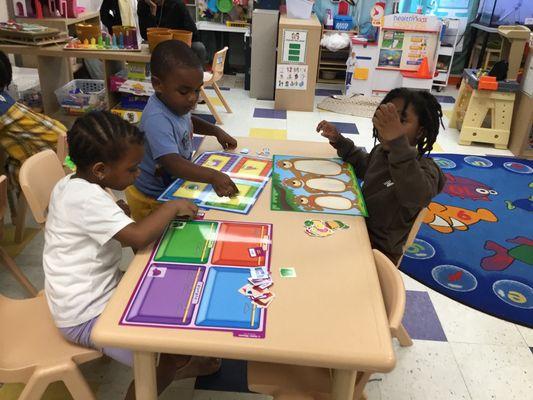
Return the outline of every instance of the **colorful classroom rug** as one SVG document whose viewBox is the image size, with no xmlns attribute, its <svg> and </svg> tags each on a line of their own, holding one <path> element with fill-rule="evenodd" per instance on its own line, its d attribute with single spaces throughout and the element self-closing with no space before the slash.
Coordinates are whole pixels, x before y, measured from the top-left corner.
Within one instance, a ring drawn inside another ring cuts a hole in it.
<svg viewBox="0 0 533 400">
<path fill-rule="evenodd" d="M 369 97 L 371 98 L 360 96 L 337 96 L 336 98 L 328 97 L 322 100 L 317 106 L 320 109 L 333 112 L 361 117 L 372 118 L 377 107 L 383 98 L 377 96 Z"/>
<path fill-rule="evenodd" d="M 533 327 L 533 161 L 505 157 L 469 156 L 453 154 L 439 154 L 432 157 L 447 175 L 447 182 L 443 192 L 433 199 L 415 242 L 407 251 L 401 265 L 402 271 L 431 288 L 453 299 L 478 310 L 521 325 Z"/>
</svg>

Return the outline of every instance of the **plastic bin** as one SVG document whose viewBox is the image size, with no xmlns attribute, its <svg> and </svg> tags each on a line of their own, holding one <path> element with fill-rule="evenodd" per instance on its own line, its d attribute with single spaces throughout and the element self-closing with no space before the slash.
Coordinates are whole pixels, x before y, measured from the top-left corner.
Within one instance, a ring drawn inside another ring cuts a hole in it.
<svg viewBox="0 0 533 400">
<path fill-rule="evenodd" d="M 288 18 L 303 19 L 310 19 L 314 3 L 314 1 L 306 0 L 286 0 L 287 14 Z"/>
<path fill-rule="evenodd" d="M 39 87 L 33 88 L 22 92 L 19 101 L 34 111 L 39 113 L 43 113 L 43 108 L 42 95 Z"/>
<path fill-rule="evenodd" d="M 59 103 L 66 113 L 73 115 L 80 115 L 90 111 L 103 110 L 107 108 L 105 85 L 104 80 L 75 79 L 55 91 L 56 96 Z"/>
<path fill-rule="evenodd" d="M 144 110 L 148 101 L 149 97 L 145 96 L 139 96 L 128 94 L 122 94 L 120 100 L 120 108 L 127 110 Z"/>
<path fill-rule="evenodd" d="M 352 29 L 353 23 L 352 16 L 348 15 L 336 15 L 334 18 L 334 29 L 337 30 L 344 31 L 348 31 Z"/>
</svg>

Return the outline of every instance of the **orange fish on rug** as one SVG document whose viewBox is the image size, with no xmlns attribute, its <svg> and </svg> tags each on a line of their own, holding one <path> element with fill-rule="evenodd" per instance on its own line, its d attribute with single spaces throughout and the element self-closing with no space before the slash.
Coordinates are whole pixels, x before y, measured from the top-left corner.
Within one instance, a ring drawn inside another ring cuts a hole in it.
<svg viewBox="0 0 533 400">
<path fill-rule="evenodd" d="M 441 233 L 448 234 L 456 231 L 467 231 L 470 225 L 476 224 L 480 221 L 493 222 L 498 222 L 498 217 L 489 210 L 484 208 L 480 208 L 475 211 L 453 206 L 449 206 L 434 202 L 433 202 L 428 205 L 427 209 L 428 211 L 425 216 L 423 222 L 433 229 Z"/>
</svg>

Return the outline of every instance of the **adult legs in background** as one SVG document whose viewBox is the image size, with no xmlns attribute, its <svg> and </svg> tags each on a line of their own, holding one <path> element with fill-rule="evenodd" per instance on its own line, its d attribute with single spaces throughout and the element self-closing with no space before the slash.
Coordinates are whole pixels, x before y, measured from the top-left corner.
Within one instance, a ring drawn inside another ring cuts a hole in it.
<svg viewBox="0 0 533 400">
<path fill-rule="evenodd" d="M 195 41 L 197 42 L 192 42 L 191 48 L 195 53 L 201 61 L 203 65 L 207 62 L 206 57 L 207 53 L 206 48 L 203 42 L 199 41 Z"/>
<path fill-rule="evenodd" d="M 105 80 L 105 74 L 104 65 L 102 61 L 98 59 L 83 59 L 83 63 L 86 69 L 89 74 L 91 79 Z M 114 68 L 117 70 L 122 70 L 122 62 L 117 60 L 118 61 L 112 61 L 112 63 L 118 65 Z"/>
</svg>

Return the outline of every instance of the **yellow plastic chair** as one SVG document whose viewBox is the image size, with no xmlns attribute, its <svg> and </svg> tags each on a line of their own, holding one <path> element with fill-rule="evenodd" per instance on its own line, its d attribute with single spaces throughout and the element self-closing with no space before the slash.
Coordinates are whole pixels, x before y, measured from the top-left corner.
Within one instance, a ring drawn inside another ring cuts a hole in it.
<svg viewBox="0 0 533 400">
<path fill-rule="evenodd" d="M 224 76 L 224 68 L 227 51 L 228 51 L 228 47 L 224 47 L 223 49 L 215 53 L 212 64 L 212 72 L 204 72 L 204 76 L 203 78 L 204 84 L 201 90 L 201 94 L 207 105 L 210 111 L 213 115 L 217 124 L 221 124 L 222 120 L 216 109 L 207 95 L 204 88 L 207 84 L 213 87 L 218 97 L 228 113 L 232 113 L 232 111 L 222 94 L 217 82 Z"/>
<path fill-rule="evenodd" d="M 418 233 L 428 210 L 425 206 L 419 213 L 416 218 L 414 223 L 410 231 L 406 242 L 403 247 L 403 253 L 397 263 L 397 267 L 399 268 L 404 255 L 407 249 L 413 244 L 416 237 Z"/>
<path fill-rule="evenodd" d="M 70 393 L 75 400 L 96 400 L 89 386 L 79 370 L 78 365 L 101 357 L 101 352 L 72 344 L 66 341 L 56 327 L 50 314 L 44 293 L 30 299 L 15 300 L 0 295 L 0 320 L 2 324 L 0 331 L 0 382 L 9 383 L 26 383 L 18 400 L 37 400 L 41 398 L 49 384 L 58 381 L 63 381 Z"/>
<path fill-rule="evenodd" d="M 250 391 L 273 396 L 275 400 L 329 400 L 332 380 L 331 370 L 324 368 L 304 367 L 270 363 L 248 362 L 248 386 Z M 405 290 L 400 273 L 394 264 L 382 253 L 377 250 L 373 250 L 374 256 L 392 337 L 397 337 L 402 346 L 409 346 L 413 343 L 401 322 L 403 317 L 405 305 Z M 358 372 L 356 380 L 353 399 L 366 399 L 364 388 L 370 377 L 372 372 Z"/>
<path fill-rule="evenodd" d="M 26 217 L 28 205 L 26 200 L 23 194 L 19 194 L 18 203 L 16 209 L 15 228 L 16 226 L 15 235 L 15 242 L 18 243 L 22 242 L 24 235 Z M 61 163 L 63 164 L 65 159 L 68 154 L 67 136 L 66 132 L 62 132 L 58 135 L 56 149 L 56 154 Z"/>
<path fill-rule="evenodd" d="M 58 137 L 57 145 L 56 150 L 56 154 L 61 163 L 64 164 L 65 159 L 68 154 L 68 146 L 67 137 L 66 133 L 62 132 Z"/>
<path fill-rule="evenodd" d="M 12 257 L 8 254 L 4 248 L 0 246 L 0 261 L 21 285 L 32 298 L 38 294 L 36 289 L 20 269 Z M 0 178 L 0 241 L 3 237 L 4 231 L 4 219 L 7 208 L 7 188 L 8 184 L 6 175 L 2 175 Z"/>
<path fill-rule="evenodd" d="M 65 176 L 65 172 L 61 163 L 56 153 L 51 150 L 46 150 L 34 155 L 25 161 L 20 170 L 19 177 L 20 186 L 30 209 L 37 223 L 44 224 L 46 220 L 49 202 L 52 191 L 57 182 Z"/>
</svg>

